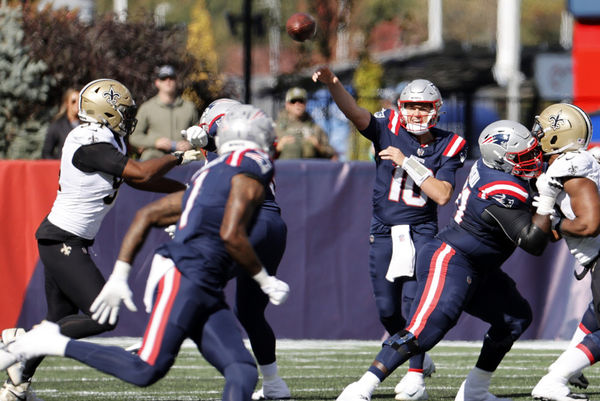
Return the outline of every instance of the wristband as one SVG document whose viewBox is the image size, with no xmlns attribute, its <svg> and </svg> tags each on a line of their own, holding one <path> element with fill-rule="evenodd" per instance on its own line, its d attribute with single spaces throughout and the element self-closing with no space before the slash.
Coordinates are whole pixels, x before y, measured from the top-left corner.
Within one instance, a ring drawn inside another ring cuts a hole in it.
<svg viewBox="0 0 600 401">
<path fill-rule="evenodd" d="M 539 195 L 537 201 L 537 206 L 536 213 L 540 215 L 546 215 L 553 214 L 554 212 L 555 197 L 544 195 Z"/>
<path fill-rule="evenodd" d="M 402 164 L 402 167 L 418 186 L 420 187 L 425 180 L 429 177 L 433 177 L 433 173 L 413 155 L 409 157 L 405 158 Z"/>
<path fill-rule="evenodd" d="M 261 268 L 260 272 L 252 276 L 252 277 L 261 287 L 267 284 L 267 282 L 270 276 L 264 267 L 261 267 Z"/>
<path fill-rule="evenodd" d="M 184 156 L 184 152 L 180 151 L 176 151 L 171 153 L 171 155 L 175 156 L 177 159 L 177 165 L 181 165 L 183 161 Z"/>
</svg>

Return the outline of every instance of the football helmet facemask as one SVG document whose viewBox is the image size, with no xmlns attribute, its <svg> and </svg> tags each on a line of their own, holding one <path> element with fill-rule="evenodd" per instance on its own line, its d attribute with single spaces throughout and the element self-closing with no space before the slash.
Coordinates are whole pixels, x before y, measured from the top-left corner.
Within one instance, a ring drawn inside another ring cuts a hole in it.
<svg viewBox="0 0 600 401">
<path fill-rule="evenodd" d="M 587 148 L 591 138 L 592 132 L 592 125 L 589 116 L 581 109 L 575 105 L 564 103 L 558 103 L 549 106 L 540 113 L 540 115 L 535 117 L 535 121 L 532 131 L 533 135 L 537 137 L 541 145 L 544 155 L 549 155 L 577 150 Z"/>
<path fill-rule="evenodd" d="M 137 107 L 129 90 L 121 83 L 112 79 L 98 79 L 87 84 L 81 91 L 79 97 L 79 111 L 78 116 L 82 121 L 90 123 L 98 123 L 107 127 L 122 136 L 130 135 L 134 130 L 137 123 L 136 115 L 137 111 Z"/>
<path fill-rule="evenodd" d="M 436 86 L 430 81 L 423 79 L 416 79 L 407 84 L 402 91 L 398 100 L 398 106 L 400 113 L 400 122 L 401 126 L 411 133 L 417 135 L 425 134 L 428 130 L 436 125 L 439 120 L 439 111 L 443 103 L 440 92 Z M 415 113 L 406 109 L 406 105 L 412 103 L 422 103 L 431 105 L 431 109 L 428 114 L 423 116 L 421 122 L 417 123 L 412 122 L 410 117 Z"/>
<path fill-rule="evenodd" d="M 260 149 L 266 152 L 272 157 L 274 153 L 274 144 L 276 139 L 273 120 L 260 109 L 250 105 L 241 105 L 227 112 L 220 122 L 215 139 L 219 155 L 238 150 L 247 149 Z"/>
<path fill-rule="evenodd" d="M 199 125 L 206 133 L 210 137 L 215 137 L 221 119 L 231 108 L 242 104 L 235 100 L 227 98 L 220 98 L 210 103 L 203 112 L 200 119 Z"/>
<path fill-rule="evenodd" d="M 481 133 L 478 141 L 483 162 L 486 166 L 506 172 L 512 175 L 528 179 L 537 177 L 541 174 L 543 164 L 541 151 L 536 137 L 523 125 L 513 121 L 505 120 L 501 120 L 488 125 Z"/>
</svg>

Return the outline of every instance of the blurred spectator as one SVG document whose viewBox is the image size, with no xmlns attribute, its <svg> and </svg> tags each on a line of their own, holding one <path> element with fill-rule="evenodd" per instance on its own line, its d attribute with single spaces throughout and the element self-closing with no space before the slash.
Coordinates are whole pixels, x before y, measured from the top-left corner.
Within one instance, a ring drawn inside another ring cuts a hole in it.
<svg viewBox="0 0 600 401">
<path fill-rule="evenodd" d="M 42 150 L 42 159 L 60 159 L 62 154 L 62 150 L 66 137 L 71 130 L 80 124 L 78 116 L 79 109 L 78 102 L 79 90 L 72 88 L 68 88 L 63 94 L 61 105 L 58 112 L 49 126 L 46 134 Z"/>
<path fill-rule="evenodd" d="M 279 155 L 279 159 L 322 158 L 330 159 L 336 157 L 336 153 L 330 145 L 328 141 L 327 134 L 320 128 L 306 111 L 307 93 L 304 89 L 297 87 L 293 87 L 287 91 L 285 99 L 285 109 L 280 112 L 276 122 L 276 130 L 278 139 L 277 148 Z"/>
<path fill-rule="evenodd" d="M 144 102 L 140 107 L 137 115 L 138 123 L 136 129 L 129 138 L 129 144 L 139 152 L 141 161 L 159 157 L 174 151 L 185 151 L 191 149 L 191 144 L 187 141 L 182 139 L 180 132 L 197 123 L 199 118 L 197 110 L 194 104 L 181 98 L 177 93 L 176 69 L 169 65 L 164 65 L 159 68 L 154 84 L 158 90 L 157 95 Z"/>
</svg>

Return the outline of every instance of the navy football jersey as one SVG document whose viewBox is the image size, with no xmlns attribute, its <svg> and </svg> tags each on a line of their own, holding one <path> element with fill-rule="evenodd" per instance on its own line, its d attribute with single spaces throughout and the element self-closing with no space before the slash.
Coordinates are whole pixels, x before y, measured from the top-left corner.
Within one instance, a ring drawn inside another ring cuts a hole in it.
<svg viewBox="0 0 600 401">
<path fill-rule="evenodd" d="M 466 256 L 474 262 L 480 264 L 484 267 L 501 265 L 514 251 L 516 245 L 493 220 L 483 218 L 484 209 L 492 205 L 497 205 L 504 208 L 530 210 L 530 202 L 529 185 L 527 181 L 502 171 L 485 166 L 480 158 L 472 167 L 470 173 L 456 202 L 457 209 L 453 219 L 448 226 L 438 233 L 438 237 Z"/>
<path fill-rule="evenodd" d="M 281 212 L 281 210 L 275 199 L 275 183 L 274 178 L 269 185 L 265 194 L 265 199 L 261 207 L 262 208 L 275 211 L 279 213 Z M 206 152 L 205 156 L 208 162 L 209 162 L 218 158 L 218 154 L 214 152 Z"/>
<path fill-rule="evenodd" d="M 184 194 L 182 202 L 182 213 L 177 225 L 174 239 L 162 245 L 156 252 L 173 260 L 176 266 L 181 273 L 198 285 L 208 289 L 221 290 L 234 273 L 232 261 L 220 237 L 220 228 L 231 187 L 231 179 L 238 174 L 244 174 L 259 180 L 265 187 L 266 192 L 273 175 L 273 166 L 266 153 L 258 150 L 245 150 L 233 152 L 220 156 L 195 173 L 190 182 L 190 186 Z"/>
<path fill-rule="evenodd" d="M 401 167 L 389 160 L 383 160 L 376 155 L 382 150 L 390 146 L 398 147 L 406 157 L 413 155 L 429 169 L 430 169 L 436 178 L 448 182 L 454 187 L 456 170 L 462 166 L 466 155 L 466 141 L 462 137 L 450 132 L 435 128 L 429 129 L 434 137 L 434 141 L 422 146 L 416 138 L 401 127 L 399 120 L 400 114 L 393 110 L 387 109 L 379 112 L 372 116 L 369 126 L 360 133 L 373 142 L 375 151 L 376 171 L 376 177 L 373 196 L 373 216 L 388 226 L 403 224 L 418 224 L 437 220 L 437 204 L 428 198 Z"/>
</svg>

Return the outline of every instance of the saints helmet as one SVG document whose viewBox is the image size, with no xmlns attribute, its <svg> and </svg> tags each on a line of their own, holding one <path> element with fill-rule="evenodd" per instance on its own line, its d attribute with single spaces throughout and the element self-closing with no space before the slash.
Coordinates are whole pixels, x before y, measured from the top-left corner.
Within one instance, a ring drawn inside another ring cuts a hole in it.
<svg viewBox="0 0 600 401">
<path fill-rule="evenodd" d="M 206 133 L 209 137 L 213 137 L 217 134 L 217 129 L 220 124 L 221 118 L 231 109 L 236 106 L 241 105 L 241 103 L 235 100 L 227 98 L 220 98 L 210 103 L 203 112 L 200 119 L 199 125 Z"/>
<path fill-rule="evenodd" d="M 424 79 L 417 79 L 408 83 L 401 92 L 398 102 L 398 106 L 400 113 L 400 122 L 401 126 L 411 133 L 418 135 L 426 133 L 432 127 L 436 125 L 439 120 L 439 111 L 443 103 L 440 91 L 432 82 Z M 416 124 L 409 121 L 409 115 L 405 107 L 409 103 L 426 103 L 431 104 L 432 108 L 426 118 L 422 123 Z"/>
<path fill-rule="evenodd" d="M 541 112 L 539 116 L 536 116 L 532 133 L 537 137 L 541 144 L 544 155 L 549 155 L 577 150 L 587 148 L 591 138 L 592 132 L 592 125 L 589 116 L 581 109 L 575 105 L 563 103 L 558 103 L 549 106 Z"/>
<path fill-rule="evenodd" d="M 98 123 L 107 127 L 123 136 L 131 134 L 135 128 L 137 121 L 135 117 L 137 112 L 137 107 L 129 90 L 121 83 L 112 79 L 98 79 L 87 84 L 81 91 L 79 97 L 79 111 L 78 115 L 81 121 L 92 123 Z"/>
<path fill-rule="evenodd" d="M 219 126 L 215 140 L 218 152 L 221 155 L 232 151 L 244 149 L 260 149 L 268 153 L 272 156 L 273 155 L 275 139 L 276 139 L 273 120 L 260 109 L 250 105 L 242 105 L 232 109 L 223 117 Z"/>
<path fill-rule="evenodd" d="M 478 141 L 483 162 L 487 166 L 491 168 L 501 170 L 515 176 L 527 178 L 533 178 L 539 176 L 542 171 L 542 157 L 537 138 L 523 125 L 513 121 L 505 120 L 501 120 L 488 125 L 481 133 Z"/>
</svg>

